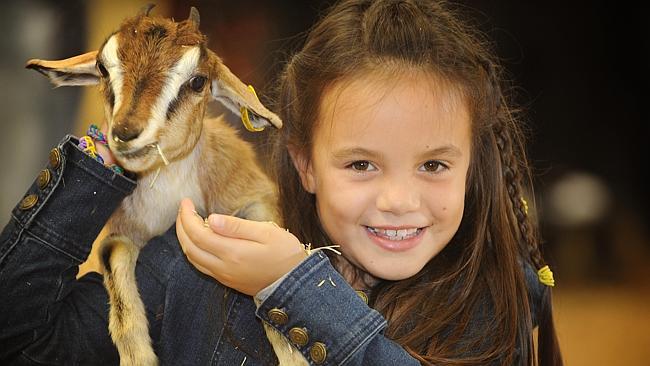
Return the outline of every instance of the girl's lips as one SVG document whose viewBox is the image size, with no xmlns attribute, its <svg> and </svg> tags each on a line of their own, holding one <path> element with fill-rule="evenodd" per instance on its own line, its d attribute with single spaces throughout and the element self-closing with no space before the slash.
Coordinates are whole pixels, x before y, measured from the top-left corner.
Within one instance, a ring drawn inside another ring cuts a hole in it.
<svg viewBox="0 0 650 366">
<path fill-rule="evenodd" d="M 419 244 L 426 229 L 426 228 L 386 230 L 369 227 L 366 226 L 365 228 L 368 236 L 375 244 L 386 250 L 394 252 L 399 252 L 406 251 L 413 248 Z"/>
</svg>

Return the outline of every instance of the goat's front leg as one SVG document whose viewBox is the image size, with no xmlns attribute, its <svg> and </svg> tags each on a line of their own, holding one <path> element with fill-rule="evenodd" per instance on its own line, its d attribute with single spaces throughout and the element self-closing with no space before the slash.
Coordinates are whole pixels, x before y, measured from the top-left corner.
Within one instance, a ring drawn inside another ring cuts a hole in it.
<svg viewBox="0 0 650 366">
<path fill-rule="evenodd" d="M 102 241 L 100 252 L 104 276 L 104 284 L 109 295 L 110 304 L 109 319 L 109 331 L 119 353 L 121 366 L 154 366 L 158 364 L 158 360 L 153 350 L 152 343 L 150 338 L 145 308 L 140 296 L 135 275 L 135 270 L 139 249 L 129 238 L 119 235 L 111 235 Z"/>
</svg>

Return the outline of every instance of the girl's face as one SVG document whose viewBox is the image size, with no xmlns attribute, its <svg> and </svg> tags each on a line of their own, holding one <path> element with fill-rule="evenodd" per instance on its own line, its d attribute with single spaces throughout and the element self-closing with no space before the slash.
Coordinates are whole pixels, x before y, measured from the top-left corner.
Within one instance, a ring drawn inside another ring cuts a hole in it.
<svg viewBox="0 0 650 366">
<path fill-rule="evenodd" d="M 395 78 L 388 78 L 371 74 L 359 79 L 338 82 L 326 90 L 322 102 L 310 159 L 293 154 L 305 188 L 316 196 L 317 208 L 322 225 L 334 244 L 338 244 L 345 257 L 361 269 L 378 278 L 389 280 L 405 279 L 419 272 L 425 264 L 445 247 L 459 227 L 463 213 L 466 177 L 470 158 L 470 117 L 465 102 L 456 89 L 425 72 L 415 72 Z"/>
</svg>

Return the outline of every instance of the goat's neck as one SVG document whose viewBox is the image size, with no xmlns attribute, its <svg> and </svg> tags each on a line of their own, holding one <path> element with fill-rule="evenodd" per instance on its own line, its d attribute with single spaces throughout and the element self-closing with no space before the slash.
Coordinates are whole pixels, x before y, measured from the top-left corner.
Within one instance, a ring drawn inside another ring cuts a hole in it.
<svg viewBox="0 0 650 366">
<path fill-rule="evenodd" d="M 164 232 L 173 224 L 177 214 L 180 200 L 186 197 L 191 199 L 195 205 L 198 212 L 205 214 L 206 207 L 199 178 L 202 161 L 201 157 L 204 144 L 202 137 L 190 153 L 179 159 L 172 161 L 167 166 L 161 163 L 160 172 L 156 172 L 157 168 L 138 177 L 138 185 L 132 194 L 126 197 L 121 206 L 121 213 L 126 217 L 116 220 L 117 226 L 129 226 L 122 228 L 131 233 L 136 227 L 144 240 Z"/>
<path fill-rule="evenodd" d="M 150 195 L 161 198 L 179 199 L 185 192 L 190 197 L 196 200 L 195 204 L 202 206 L 202 198 L 200 194 L 200 185 L 198 181 L 199 172 L 201 168 L 201 159 L 204 142 L 201 137 L 192 151 L 180 158 L 172 161 L 166 166 L 162 161 L 162 157 L 158 168 L 152 169 L 138 178 L 138 193 L 146 195 Z"/>
</svg>

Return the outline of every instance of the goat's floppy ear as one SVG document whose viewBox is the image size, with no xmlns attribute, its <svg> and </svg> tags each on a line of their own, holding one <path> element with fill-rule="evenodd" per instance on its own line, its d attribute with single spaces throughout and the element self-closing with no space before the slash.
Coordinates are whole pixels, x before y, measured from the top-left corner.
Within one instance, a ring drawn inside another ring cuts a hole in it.
<svg viewBox="0 0 650 366">
<path fill-rule="evenodd" d="M 94 85 L 99 83 L 100 75 L 96 67 L 96 59 L 97 51 L 92 51 L 87 53 L 62 60 L 54 60 L 50 61 L 46 60 L 34 59 L 28 61 L 25 67 L 29 69 L 33 69 L 48 77 L 51 82 L 55 87 L 64 86 L 71 86 Z"/>
<path fill-rule="evenodd" d="M 211 92 L 213 97 L 224 104 L 230 110 L 242 118 L 242 121 L 247 129 L 251 131 L 261 131 L 265 127 L 270 125 L 278 128 L 282 128 L 282 122 L 278 116 L 266 108 L 258 99 L 253 89 L 248 87 L 238 78 L 215 56 L 215 61 L 213 67 L 215 76 L 211 83 Z"/>
</svg>

